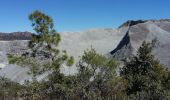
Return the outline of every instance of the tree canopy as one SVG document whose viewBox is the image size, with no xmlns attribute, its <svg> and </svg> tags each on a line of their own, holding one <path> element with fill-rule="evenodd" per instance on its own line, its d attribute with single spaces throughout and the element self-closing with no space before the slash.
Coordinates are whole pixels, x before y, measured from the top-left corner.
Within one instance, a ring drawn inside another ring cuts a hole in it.
<svg viewBox="0 0 170 100">
<path fill-rule="evenodd" d="M 160 64 L 159 60 L 155 59 L 154 55 L 152 53 L 153 46 L 152 43 L 147 43 L 144 41 L 138 51 L 136 56 L 133 57 L 130 61 L 125 63 L 125 67 L 124 65 L 122 69 L 121 67 L 120 75 L 126 80 L 127 80 L 127 86 L 126 91 L 129 96 L 135 95 L 135 99 L 143 99 L 147 100 L 154 99 L 167 99 L 167 89 L 165 89 L 165 87 L 163 83 L 164 81 L 164 77 L 169 73 L 167 69 L 161 64 Z M 165 84 L 169 84 L 168 82 Z M 170 95 L 169 92 L 168 95 Z"/>
</svg>

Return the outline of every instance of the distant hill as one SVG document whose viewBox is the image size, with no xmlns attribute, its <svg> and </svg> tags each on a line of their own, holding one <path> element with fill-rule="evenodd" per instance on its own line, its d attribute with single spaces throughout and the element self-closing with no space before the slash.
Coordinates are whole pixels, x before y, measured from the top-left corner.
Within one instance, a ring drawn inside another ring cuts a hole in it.
<svg viewBox="0 0 170 100">
<path fill-rule="evenodd" d="M 33 33 L 29 32 L 16 32 L 8 33 L 4 33 L 0 32 L 0 41 L 4 41 L 17 40 L 30 40 L 32 36 Z"/>
</svg>

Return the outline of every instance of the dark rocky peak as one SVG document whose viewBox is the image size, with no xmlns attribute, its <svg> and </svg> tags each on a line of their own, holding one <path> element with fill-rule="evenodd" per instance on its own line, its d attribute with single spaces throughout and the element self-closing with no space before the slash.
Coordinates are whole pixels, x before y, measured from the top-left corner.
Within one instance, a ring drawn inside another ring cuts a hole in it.
<svg viewBox="0 0 170 100">
<path fill-rule="evenodd" d="M 128 21 L 122 24 L 119 28 L 124 27 L 126 27 L 136 25 L 140 23 L 145 23 L 147 21 L 145 20 L 135 20 L 137 21 L 133 20 L 128 20 Z"/>
</svg>

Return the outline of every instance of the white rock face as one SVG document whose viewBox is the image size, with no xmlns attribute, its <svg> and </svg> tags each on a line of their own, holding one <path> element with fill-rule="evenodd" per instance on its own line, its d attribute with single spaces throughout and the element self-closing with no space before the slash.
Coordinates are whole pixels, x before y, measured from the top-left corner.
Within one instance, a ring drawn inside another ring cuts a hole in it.
<svg viewBox="0 0 170 100">
<path fill-rule="evenodd" d="M 91 48 L 91 47 L 95 49 L 98 53 L 105 55 L 107 54 L 115 48 L 124 35 L 124 32 L 121 32 L 127 29 L 126 28 L 124 29 L 117 30 L 115 29 L 95 29 L 89 30 L 82 32 L 65 32 L 61 33 L 62 40 L 60 44 L 60 47 L 65 50 L 67 50 L 68 54 L 74 57 L 76 62 L 77 61 L 81 58 L 79 57 L 85 52 L 83 51 Z M 63 72 L 65 73 L 72 74 L 76 71 L 76 67 L 74 66 L 71 68 L 69 68 L 65 66 L 62 69 Z"/>
<path fill-rule="evenodd" d="M 23 83 L 24 81 L 24 80 L 32 78 L 27 74 L 28 68 L 24 68 L 14 65 L 9 64 L 8 61 L 7 55 L 8 53 L 13 54 L 21 53 L 24 50 L 26 50 L 28 41 L 23 40 L 21 41 L 0 41 L 0 69 L 1 67 L 0 72 L 0 76 L 4 76 L 11 79 L 13 81 L 20 82 L 18 83 Z"/>
<path fill-rule="evenodd" d="M 84 53 L 84 50 L 89 49 L 92 47 L 93 48 L 99 53 L 103 54 L 103 55 L 107 54 L 114 49 L 122 38 L 124 34 L 123 33 L 121 28 L 121 30 L 107 29 L 92 29 L 94 30 L 89 30 L 82 32 L 66 32 L 60 33 L 62 38 L 62 40 L 59 46 L 59 48 L 63 50 L 67 50 L 67 53 L 75 58 L 75 61 L 78 61 L 80 56 Z M 28 79 L 30 79 L 30 76 L 28 75 L 27 74 L 28 69 L 23 68 L 15 65 L 13 66 L 8 64 L 7 55 L 7 53 L 11 53 L 14 54 L 19 53 L 26 49 L 26 46 L 28 41 L 24 41 L 20 40 L 21 41 L 0 41 L 0 43 L 2 46 L 0 48 L 3 51 L 1 57 L 3 57 L 3 61 L 1 63 L 7 62 L 5 64 L 6 67 L 0 70 L 0 76 L 5 76 L 13 80 L 18 82 L 23 83 L 23 80 Z M 75 66 L 71 67 L 63 66 L 61 69 L 61 71 L 67 74 L 72 74 L 76 72 L 76 68 Z M 40 78 L 42 78 L 41 75 Z"/>
<path fill-rule="evenodd" d="M 83 54 L 84 50 L 92 48 L 96 49 L 98 53 L 105 54 L 106 54 L 113 50 L 117 45 L 122 38 L 124 34 L 120 34 L 120 30 L 108 29 L 92 29 L 94 30 L 90 30 L 82 32 L 69 32 L 61 33 L 62 40 L 60 44 L 61 48 L 67 50 L 68 54 L 69 54 L 75 57 L 76 61 L 79 57 L 79 56 Z"/>
<path fill-rule="evenodd" d="M 135 53 L 136 51 L 144 40 L 147 41 L 151 42 L 155 37 L 157 40 L 157 45 L 154 49 L 153 53 L 156 57 L 157 58 L 159 59 L 161 63 L 165 65 L 165 66 L 170 68 L 170 30 L 169 32 L 170 27 L 170 21 L 159 21 L 151 22 L 153 21 L 149 21 L 147 22 L 133 26 L 131 28 L 129 34 L 131 39 L 131 43 Z M 167 28 L 168 26 L 169 28 Z"/>
<path fill-rule="evenodd" d="M 114 53 L 111 55 L 115 55 L 122 59 L 125 55 L 129 57 L 130 52 L 133 54 L 135 54 L 137 50 L 143 41 L 150 41 L 155 38 L 157 38 L 158 42 L 158 44 L 153 53 L 161 62 L 162 64 L 166 65 L 166 67 L 170 66 L 170 21 L 168 20 L 161 20 L 159 21 L 147 21 L 138 23 L 138 22 L 133 23 L 133 25 L 131 24 L 129 31 L 128 28 L 127 24 L 126 24 L 117 29 L 93 29 L 81 32 L 64 32 L 60 33 L 62 38 L 62 40 L 59 46 L 62 50 L 66 50 L 68 54 L 74 57 L 76 62 L 77 61 L 81 58 L 78 57 L 83 54 L 84 50 L 89 49 L 92 47 L 99 53 L 104 54 L 102 55 L 110 54 L 114 49 Z M 23 83 L 25 79 L 30 79 L 30 76 L 27 74 L 28 68 L 24 68 L 14 65 L 12 65 L 8 64 L 7 53 L 15 53 L 13 54 L 19 53 L 24 50 L 25 50 L 27 45 L 28 41 L 24 41 L 20 40 L 21 41 L 0 41 L 0 68 L 2 68 L 0 71 L 0 76 L 5 76 L 16 82 Z M 71 74 L 77 71 L 75 66 L 67 68 L 66 66 L 63 66 L 62 71 L 67 74 Z M 128 43 L 123 43 L 128 41 L 122 40 L 123 38 L 127 33 L 128 39 L 129 37 Z M 43 76 L 39 76 L 39 79 L 43 79 L 43 77 L 47 75 L 45 73 Z M 123 41 L 121 45 L 122 46 L 119 46 L 120 41 Z"/>
<path fill-rule="evenodd" d="M 5 64 L 1 63 L 0 65 L 0 69 L 5 68 L 7 66 Z"/>
</svg>

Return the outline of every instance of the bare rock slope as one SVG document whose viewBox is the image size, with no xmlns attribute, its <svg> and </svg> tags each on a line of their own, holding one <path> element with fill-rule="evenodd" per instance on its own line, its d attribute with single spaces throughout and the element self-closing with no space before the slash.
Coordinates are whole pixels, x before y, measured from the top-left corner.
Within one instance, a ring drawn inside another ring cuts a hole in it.
<svg viewBox="0 0 170 100">
<path fill-rule="evenodd" d="M 139 22 L 139 23 L 134 25 L 132 24 L 127 25 L 120 27 L 129 27 L 124 37 L 116 48 L 112 51 L 111 50 L 111 54 L 115 57 L 121 59 L 125 59 L 123 58 L 128 57 L 136 53 L 137 50 L 144 40 L 145 41 L 150 42 L 155 39 L 157 39 L 156 47 L 154 49 L 153 54 L 159 59 L 161 63 L 165 65 L 165 66 L 170 68 L 170 20 L 148 20 L 150 21 Z M 130 23 L 130 22 L 131 21 L 127 22 Z M 132 22 L 134 22 L 133 20 Z"/>
<path fill-rule="evenodd" d="M 141 20 L 137 21 L 129 21 L 121 25 L 119 28 L 115 29 L 93 29 L 81 32 L 64 32 L 60 33 L 62 38 L 62 40 L 59 46 L 62 49 L 67 50 L 68 54 L 74 56 L 77 62 L 79 60 L 79 56 L 83 55 L 84 50 L 88 49 L 92 46 L 97 52 L 110 57 L 114 57 L 119 59 L 120 60 L 125 59 L 123 58 L 129 57 L 136 53 L 137 50 L 143 41 L 151 41 L 156 38 L 158 39 L 157 44 L 155 48 L 154 49 L 153 54 L 160 60 L 162 64 L 166 65 L 166 67 L 170 67 L 170 20 L 146 20 L 144 21 Z M 22 83 L 25 79 L 29 79 L 30 77 L 27 73 L 28 69 L 13 65 L 8 64 L 7 54 L 9 53 L 13 53 L 14 54 L 19 53 L 25 50 L 27 45 L 28 41 L 19 40 L 17 41 L 0 41 L 0 67 L 2 68 L 0 71 L 0 76 L 5 76 L 15 81 Z M 75 72 L 75 67 L 69 68 L 62 67 L 64 68 L 61 70 L 65 73 L 71 73 Z M 41 75 L 40 78 L 42 78 Z"/>
</svg>

